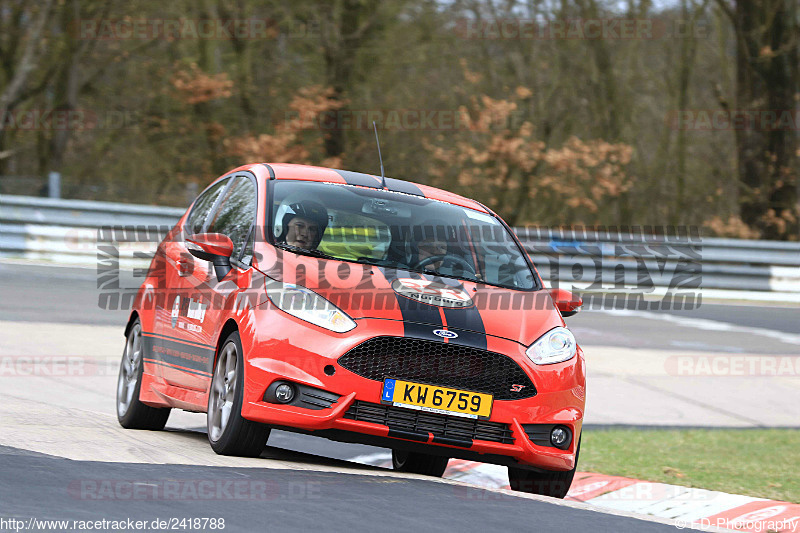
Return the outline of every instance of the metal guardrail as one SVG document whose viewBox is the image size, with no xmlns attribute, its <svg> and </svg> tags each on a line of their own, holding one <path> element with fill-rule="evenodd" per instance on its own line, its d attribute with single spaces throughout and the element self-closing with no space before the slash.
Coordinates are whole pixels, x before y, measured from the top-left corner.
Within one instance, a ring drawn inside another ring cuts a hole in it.
<svg viewBox="0 0 800 533">
<path fill-rule="evenodd" d="M 691 289 L 800 293 L 800 243 L 712 238 L 701 238 L 699 234 L 668 237 L 644 234 L 639 231 L 610 231 L 601 233 L 572 230 L 516 228 L 517 232 L 544 278 L 565 283 L 572 288 L 606 292 L 643 290 L 651 287 L 684 292 Z"/>
<path fill-rule="evenodd" d="M 551 285 L 584 292 L 620 293 L 650 295 L 695 294 L 700 291 L 709 297 L 776 300 L 800 302 L 800 243 L 709 238 L 701 238 L 698 233 L 667 237 L 647 235 L 639 231 L 562 229 L 546 228 L 516 228 L 516 232 L 527 249 L 542 276 Z M 142 268 L 147 266 L 146 255 L 154 250 L 157 243 L 185 211 L 180 208 L 0 195 L 0 256 L 78 265 L 96 265 L 99 257 L 98 229 L 104 227 L 135 227 L 147 233 L 145 240 L 136 232 L 115 236 L 121 267 Z"/>
<path fill-rule="evenodd" d="M 10 257 L 73 265 L 93 266 L 97 264 L 103 240 L 98 241 L 98 231 L 104 227 L 139 228 L 139 232 L 116 232 L 114 245 L 118 248 L 120 266 L 126 268 L 144 268 L 150 263 L 145 257 L 153 252 L 158 242 L 183 214 L 186 209 L 156 206 L 5 195 L 0 195 L 0 257 Z M 120 233 L 128 234 L 120 239 Z"/>
<path fill-rule="evenodd" d="M 71 200 L 5 195 L 0 195 L 0 223 L 34 224 L 96 228 L 112 225 L 135 226 L 173 226 L 186 209 L 180 208 L 78 200 Z"/>
</svg>

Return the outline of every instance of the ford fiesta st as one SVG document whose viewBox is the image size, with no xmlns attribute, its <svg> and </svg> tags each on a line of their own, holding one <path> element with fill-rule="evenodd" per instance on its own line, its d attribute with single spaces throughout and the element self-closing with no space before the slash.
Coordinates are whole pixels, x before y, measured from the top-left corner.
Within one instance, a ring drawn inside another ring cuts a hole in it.
<svg viewBox="0 0 800 533">
<path fill-rule="evenodd" d="M 215 453 L 258 457 L 274 427 L 339 440 L 392 448 L 394 469 L 441 477 L 450 457 L 506 465 L 513 489 L 560 497 L 566 495 L 577 465 L 585 400 L 585 364 L 583 353 L 561 317 L 576 313 L 582 302 L 564 290 L 545 289 L 536 269 L 508 225 L 481 203 L 425 185 L 353 172 L 287 164 L 258 164 L 239 167 L 211 183 L 162 241 L 136 299 L 125 331 L 126 341 L 117 387 L 117 415 L 124 428 L 163 429 L 172 407 L 207 414 L 208 438 Z"/>
</svg>

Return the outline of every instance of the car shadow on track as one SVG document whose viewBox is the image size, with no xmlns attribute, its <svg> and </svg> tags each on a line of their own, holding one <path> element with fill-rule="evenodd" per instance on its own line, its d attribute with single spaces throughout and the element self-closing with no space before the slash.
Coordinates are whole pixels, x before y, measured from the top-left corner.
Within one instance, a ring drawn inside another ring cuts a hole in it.
<svg viewBox="0 0 800 533">
<path fill-rule="evenodd" d="M 386 471 L 385 468 L 349 461 L 327 457 L 315 454 L 297 451 L 275 446 L 267 445 L 259 458 L 299 463 L 310 466 L 323 466 L 327 467 L 355 469 L 367 472 L 374 471 Z M 178 438 L 190 440 L 194 442 L 207 442 L 207 434 L 205 428 L 171 428 L 167 427 L 163 431 Z M 208 452 L 213 453 L 209 445 Z"/>
</svg>

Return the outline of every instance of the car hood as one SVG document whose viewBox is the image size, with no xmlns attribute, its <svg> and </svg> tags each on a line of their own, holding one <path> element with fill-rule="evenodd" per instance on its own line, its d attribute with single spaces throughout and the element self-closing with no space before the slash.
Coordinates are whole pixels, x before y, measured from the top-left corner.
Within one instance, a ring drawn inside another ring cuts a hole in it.
<svg viewBox="0 0 800 533">
<path fill-rule="evenodd" d="M 404 321 L 406 336 L 429 337 L 435 330 L 440 337 L 449 335 L 440 331 L 453 330 L 466 341 L 488 335 L 504 338 L 528 346 L 549 330 L 565 324 L 547 291 L 521 291 L 404 270 L 291 255 L 284 258 L 280 272 L 274 269 L 265 273 L 274 279 L 303 286 L 312 290 L 332 302 L 354 319 L 374 318 Z"/>
</svg>

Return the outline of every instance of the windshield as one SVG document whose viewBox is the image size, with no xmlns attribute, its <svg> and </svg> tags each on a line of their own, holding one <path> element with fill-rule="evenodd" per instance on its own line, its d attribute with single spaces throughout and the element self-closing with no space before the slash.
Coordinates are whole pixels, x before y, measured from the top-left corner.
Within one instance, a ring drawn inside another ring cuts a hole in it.
<svg viewBox="0 0 800 533">
<path fill-rule="evenodd" d="M 526 258 L 504 225 L 491 215 L 440 201 L 396 192 L 345 185 L 303 181 L 276 181 L 274 186 L 268 224 L 273 242 L 276 246 L 298 253 L 462 279 L 516 289 L 536 289 L 535 277 Z"/>
</svg>

